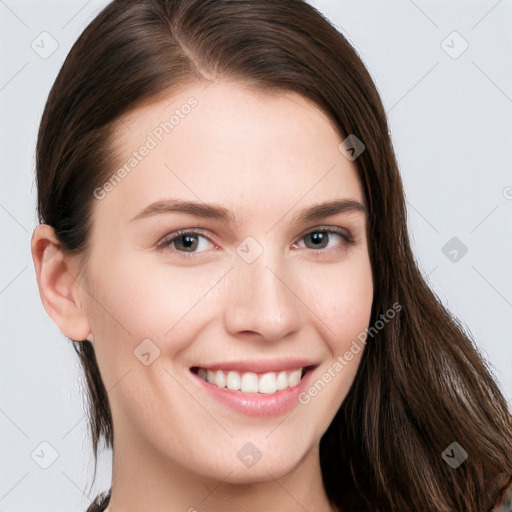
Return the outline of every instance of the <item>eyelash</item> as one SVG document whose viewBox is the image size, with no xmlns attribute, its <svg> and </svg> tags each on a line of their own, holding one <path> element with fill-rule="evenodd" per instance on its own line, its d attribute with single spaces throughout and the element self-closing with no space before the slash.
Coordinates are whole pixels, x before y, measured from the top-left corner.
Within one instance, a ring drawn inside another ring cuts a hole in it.
<svg viewBox="0 0 512 512">
<path fill-rule="evenodd" d="M 190 253 L 171 249 L 171 244 L 181 236 L 186 235 L 200 235 L 211 242 L 202 230 L 191 230 L 183 229 L 169 234 L 156 244 L 156 248 L 160 251 L 170 250 L 173 252 L 186 259 L 190 258 L 197 257 L 198 252 Z M 350 246 L 355 245 L 355 241 L 351 235 L 347 230 L 341 228 L 324 226 L 320 226 L 308 231 L 299 238 L 301 239 L 313 233 L 332 233 L 340 235 L 346 244 Z M 332 251 L 332 249 L 326 249 L 318 250 L 310 249 L 314 252 L 323 255 Z"/>
</svg>

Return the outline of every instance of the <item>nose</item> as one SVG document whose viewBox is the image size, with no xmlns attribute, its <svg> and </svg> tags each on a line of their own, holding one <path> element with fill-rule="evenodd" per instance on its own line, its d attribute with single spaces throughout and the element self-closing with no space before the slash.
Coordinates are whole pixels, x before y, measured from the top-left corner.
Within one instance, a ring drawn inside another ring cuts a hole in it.
<svg viewBox="0 0 512 512">
<path fill-rule="evenodd" d="M 299 283 L 293 273 L 293 265 L 287 264 L 282 256 L 265 249 L 254 261 L 250 262 L 242 257 L 237 257 L 233 269 L 228 276 L 228 285 L 225 313 L 225 328 L 235 337 L 244 336 L 255 340 L 276 341 L 284 338 L 299 330 L 305 318 L 304 303 L 300 298 Z"/>
</svg>

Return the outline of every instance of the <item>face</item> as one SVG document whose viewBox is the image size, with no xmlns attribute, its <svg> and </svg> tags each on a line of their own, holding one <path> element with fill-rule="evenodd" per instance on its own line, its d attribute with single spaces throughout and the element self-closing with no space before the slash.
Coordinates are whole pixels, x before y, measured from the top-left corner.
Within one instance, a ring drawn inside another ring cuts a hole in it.
<svg viewBox="0 0 512 512">
<path fill-rule="evenodd" d="M 337 149 L 342 140 L 331 121 L 316 106 L 294 93 L 269 95 L 236 84 L 193 84 L 168 99 L 140 107 L 123 117 L 115 132 L 117 170 L 116 177 L 95 193 L 91 247 L 81 302 L 86 312 L 99 365 L 112 407 L 115 447 L 128 444 L 140 453 L 203 475 L 240 483 L 283 476 L 314 451 L 345 397 L 354 378 L 363 351 L 343 363 L 338 362 L 369 323 L 373 292 L 365 214 L 355 203 L 365 204 L 355 165 Z M 333 208 L 311 208 L 329 202 Z"/>
</svg>

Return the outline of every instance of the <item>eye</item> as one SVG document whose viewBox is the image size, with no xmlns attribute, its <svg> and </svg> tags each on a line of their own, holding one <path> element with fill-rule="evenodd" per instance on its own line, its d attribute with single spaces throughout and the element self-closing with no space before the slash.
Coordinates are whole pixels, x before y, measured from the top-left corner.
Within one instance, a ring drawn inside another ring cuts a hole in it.
<svg viewBox="0 0 512 512">
<path fill-rule="evenodd" d="M 204 252 L 202 251 L 197 251 L 198 246 L 199 247 L 204 249 L 207 243 L 200 243 L 199 239 L 210 241 L 207 237 L 196 231 L 179 230 L 165 237 L 157 244 L 157 249 L 162 250 L 171 249 L 171 245 L 176 249 L 172 252 L 176 252 L 180 257 L 188 257 L 198 252 Z"/>
<path fill-rule="evenodd" d="M 301 237 L 302 239 L 311 241 L 305 244 L 307 248 L 311 248 L 320 253 L 326 252 L 331 249 L 327 248 L 327 251 L 323 251 L 333 238 L 333 234 L 334 236 L 342 239 L 342 245 L 354 245 L 354 240 L 349 232 L 344 229 L 336 227 L 316 227 Z"/>
<path fill-rule="evenodd" d="M 196 229 L 197 230 L 180 230 L 169 234 L 156 244 L 157 249 L 162 251 L 169 250 L 175 253 L 180 257 L 188 258 L 192 257 L 196 254 L 204 252 L 207 248 L 208 242 L 213 243 L 211 240 Z M 333 235 L 342 239 L 341 245 L 354 245 L 355 243 L 350 233 L 345 229 L 337 227 L 325 227 L 323 226 L 315 228 L 299 238 L 311 241 L 306 244 L 306 248 L 313 249 L 314 252 L 322 254 L 331 250 L 332 248 L 326 248 L 329 242 L 333 239 Z M 294 247 L 299 246 L 294 243 Z"/>
</svg>

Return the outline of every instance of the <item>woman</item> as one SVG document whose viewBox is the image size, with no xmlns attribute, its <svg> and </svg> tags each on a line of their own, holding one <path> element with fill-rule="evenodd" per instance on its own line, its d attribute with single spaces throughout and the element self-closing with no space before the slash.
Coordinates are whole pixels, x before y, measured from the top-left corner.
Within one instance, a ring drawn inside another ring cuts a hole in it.
<svg viewBox="0 0 512 512">
<path fill-rule="evenodd" d="M 32 238 L 32 252 L 42 301 L 49 315 L 75 346 L 87 379 L 94 454 L 101 439 L 114 450 L 112 490 L 98 497 L 87 511 L 192 510 L 489 511 L 501 500 L 512 474 L 512 419 L 505 400 L 470 337 L 425 283 L 409 246 L 404 194 L 382 104 L 367 70 L 347 40 L 315 9 L 301 0 L 117 0 L 108 5 L 85 30 L 71 50 L 52 89 L 42 118 L 37 147 L 38 225 Z"/>
</svg>

